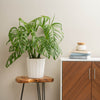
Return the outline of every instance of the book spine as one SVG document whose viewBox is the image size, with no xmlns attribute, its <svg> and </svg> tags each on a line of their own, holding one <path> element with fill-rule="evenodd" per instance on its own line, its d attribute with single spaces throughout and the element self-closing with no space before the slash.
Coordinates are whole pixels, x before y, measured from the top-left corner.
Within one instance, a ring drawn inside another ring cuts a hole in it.
<svg viewBox="0 0 100 100">
<path fill-rule="evenodd" d="M 71 53 L 71 56 L 89 56 L 91 54 L 87 54 L 77 53 Z"/>
<path fill-rule="evenodd" d="M 71 56 L 68 58 L 73 59 L 88 59 L 92 57 L 90 56 Z"/>
</svg>

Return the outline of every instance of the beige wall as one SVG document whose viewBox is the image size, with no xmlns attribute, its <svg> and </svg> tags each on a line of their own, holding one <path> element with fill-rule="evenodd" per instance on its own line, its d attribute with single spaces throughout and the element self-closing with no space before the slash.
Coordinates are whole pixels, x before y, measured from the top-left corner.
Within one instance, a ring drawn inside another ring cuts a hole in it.
<svg viewBox="0 0 100 100">
<path fill-rule="evenodd" d="M 92 50 L 92 55 L 95 56 L 100 56 L 100 45 L 99 47 L 100 41 L 100 0 L 0 0 L 0 100 L 18 100 L 20 96 L 21 84 L 17 84 L 15 81 L 15 77 L 21 75 L 25 75 L 26 73 L 26 57 L 27 55 L 25 54 L 7 69 L 4 66 L 8 56 L 9 55 L 8 50 L 8 46 L 5 45 L 7 40 L 8 40 L 8 33 L 9 29 L 13 26 L 17 26 L 18 24 L 18 18 L 21 17 L 26 21 L 29 21 L 41 15 L 47 15 L 51 17 L 54 15 L 56 16 L 56 20 L 61 22 L 63 25 L 63 30 L 65 38 L 61 44 L 64 56 L 68 56 L 70 51 L 75 47 L 77 41 L 81 41 L 86 42 L 87 45 L 89 50 Z M 49 75 L 55 78 L 55 79 L 54 83 L 52 83 L 46 84 L 46 100 L 59 100 L 59 66 L 60 68 L 59 60 L 55 61 L 51 59 L 46 61 L 45 75 Z M 36 88 L 36 84 L 26 84 L 26 86 L 23 100 L 37 100 Z"/>
</svg>

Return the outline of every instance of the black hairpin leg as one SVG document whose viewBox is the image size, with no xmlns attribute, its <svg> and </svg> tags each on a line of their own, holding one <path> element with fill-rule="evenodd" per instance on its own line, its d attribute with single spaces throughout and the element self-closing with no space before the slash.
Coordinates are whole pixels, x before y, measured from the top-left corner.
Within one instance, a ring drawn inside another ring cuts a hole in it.
<svg viewBox="0 0 100 100">
<path fill-rule="evenodd" d="M 41 99 L 40 87 L 39 83 L 37 83 L 37 90 L 38 96 L 38 100 L 42 100 Z"/>
<path fill-rule="evenodd" d="M 21 94 L 20 100 L 22 100 L 24 88 L 25 83 L 23 83 Z"/>
<path fill-rule="evenodd" d="M 42 100 L 45 100 L 45 83 L 42 83 Z"/>
</svg>

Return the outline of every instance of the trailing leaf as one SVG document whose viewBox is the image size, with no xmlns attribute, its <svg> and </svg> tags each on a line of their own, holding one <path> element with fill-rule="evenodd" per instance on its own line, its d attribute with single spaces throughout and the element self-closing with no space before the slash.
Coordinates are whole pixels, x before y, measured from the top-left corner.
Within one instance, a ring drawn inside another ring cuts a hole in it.
<svg viewBox="0 0 100 100">
<path fill-rule="evenodd" d="M 20 57 L 21 57 L 22 53 L 18 52 L 15 52 L 11 54 L 6 63 L 6 68 L 7 68 L 15 61 Z"/>
</svg>

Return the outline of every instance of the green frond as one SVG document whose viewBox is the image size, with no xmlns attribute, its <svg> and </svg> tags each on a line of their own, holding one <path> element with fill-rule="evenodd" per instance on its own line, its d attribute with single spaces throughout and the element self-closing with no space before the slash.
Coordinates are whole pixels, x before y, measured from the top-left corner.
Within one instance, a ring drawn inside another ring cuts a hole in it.
<svg viewBox="0 0 100 100">
<path fill-rule="evenodd" d="M 40 58 L 41 54 L 42 55 L 48 58 L 53 57 L 54 60 L 57 59 L 62 52 L 60 46 L 59 48 L 59 43 L 61 42 L 64 37 L 64 35 L 62 31 L 62 24 L 60 23 L 55 23 L 54 20 L 55 16 L 51 21 L 51 18 L 47 16 L 42 16 L 37 18 L 36 18 L 33 20 L 27 23 L 21 18 L 19 18 L 19 25 L 18 29 L 17 27 L 12 27 L 9 32 L 9 41 L 6 43 L 11 43 L 10 48 L 9 46 L 9 51 L 11 54 L 7 61 L 6 66 L 7 67 L 8 67 L 24 53 L 27 52 L 29 56 L 29 58 Z M 43 34 L 44 34 L 43 36 L 39 36 L 39 37 L 36 35 L 38 30 L 41 27 L 43 30 Z"/>
<path fill-rule="evenodd" d="M 7 68 L 15 61 L 20 57 L 21 57 L 22 53 L 18 52 L 15 52 L 11 54 L 6 63 L 6 68 Z"/>
</svg>

